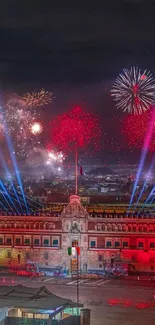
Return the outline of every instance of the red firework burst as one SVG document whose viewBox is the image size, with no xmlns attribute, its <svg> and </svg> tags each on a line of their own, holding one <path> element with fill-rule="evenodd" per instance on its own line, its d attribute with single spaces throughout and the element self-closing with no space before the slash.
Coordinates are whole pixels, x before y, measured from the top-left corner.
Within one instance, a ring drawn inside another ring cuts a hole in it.
<svg viewBox="0 0 155 325">
<path fill-rule="evenodd" d="M 70 152 L 73 148 L 77 147 L 82 149 L 86 149 L 90 146 L 92 150 L 96 151 L 100 149 L 101 131 L 99 124 L 98 117 L 86 112 L 80 107 L 77 107 L 72 110 L 57 117 L 51 124 L 52 127 L 51 132 L 51 140 L 52 146 L 54 146 L 60 150 L 64 152 Z"/>
<path fill-rule="evenodd" d="M 123 132 L 128 142 L 130 149 L 142 149 L 144 142 L 145 136 L 146 136 L 149 125 L 150 119 L 152 115 L 152 110 L 148 111 L 139 117 L 140 116 L 135 116 L 131 115 L 124 119 L 123 124 Z M 149 151 L 153 152 L 154 150 L 155 152 L 155 125 L 154 127 L 154 133 L 153 131 L 152 139 L 149 146 Z"/>
</svg>

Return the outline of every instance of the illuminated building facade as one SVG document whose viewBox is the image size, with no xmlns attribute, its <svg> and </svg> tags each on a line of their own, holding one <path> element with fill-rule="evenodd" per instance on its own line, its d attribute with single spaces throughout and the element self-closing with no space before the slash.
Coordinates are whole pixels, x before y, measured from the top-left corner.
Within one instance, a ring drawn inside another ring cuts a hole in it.
<svg viewBox="0 0 155 325">
<path fill-rule="evenodd" d="M 0 216 L 0 265 L 8 265 L 9 261 L 13 261 L 16 263 L 24 263 L 29 260 L 36 262 L 39 266 L 51 268 L 61 266 L 67 270 L 76 269 L 76 256 L 68 256 L 68 247 L 75 246 L 79 246 L 81 250 L 80 255 L 80 269 L 85 272 L 91 269 L 104 269 L 106 264 L 118 264 L 122 263 L 129 264 L 132 271 L 155 272 L 155 219 L 147 217 L 143 218 L 136 217 L 128 218 L 119 210 L 114 213 L 108 212 L 104 213 L 100 212 L 94 213 L 93 211 L 89 212 L 81 205 L 79 196 L 70 196 L 70 202 L 63 210 L 61 214 L 33 216 Z"/>
</svg>

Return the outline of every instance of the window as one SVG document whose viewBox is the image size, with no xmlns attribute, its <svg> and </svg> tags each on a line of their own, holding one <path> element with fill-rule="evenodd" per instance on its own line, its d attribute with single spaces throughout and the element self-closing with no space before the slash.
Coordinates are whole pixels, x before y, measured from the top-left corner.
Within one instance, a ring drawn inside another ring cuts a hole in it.
<svg viewBox="0 0 155 325">
<path fill-rule="evenodd" d="M 30 254 L 31 253 L 27 252 L 25 253 L 25 257 L 27 260 L 30 259 Z"/>
<path fill-rule="evenodd" d="M 0 238 L 0 245 L 3 245 L 3 238 Z"/>
<path fill-rule="evenodd" d="M 72 241 L 72 247 L 78 247 L 78 241 Z"/>
<path fill-rule="evenodd" d="M 155 243 L 154 242 L 150 242 L 150 249 L 154 249 L 155 247 Z"/>
<path fill-rule="evenodd" d="M 11 258 L 11 251 L 8 251 L 7 254 L 7 258 Z"/>
<path fill-rule="evenodd" d="M 53 241 L 53 245 L 51 246 L 58 246 L 58 239 L 54 239 Z"/>
<path fill-rule="evenodd" d="M 15 244 L 18 245 L 20 245 L 20 241 L 21 242 L 20 238 L 16 238 Z"/>
<path fill-rule="evenodd" d="M 39 239 L 34 239 L 34 245 L 39 246 Z"/>
<path fill-rule="evenodd" d="M 115 248 L 119 248 L 120 247 L 120 243 L 121 242 L 117 241 L 115 243 Z"/>
<path fill-rule="evenodd" d="M 122 231 L 125 232 L 126 232 L 126 226 L 124 224 L 122 227 Z"/>
<path fill-rule="evenodd" d="M 123 248 L 127 248 L 128 246 L 128 242 L 127 241 L 123 241 Z"/>
<path fill-rule="evenodd" d="M 118 225 L 118 231 L 122 231 L 122 226 L 120 225 Z"/>
<path fill-rule="evenodd" d="M 111 245 L 111 241 L 107 241 L 106 244 L 107 248 L 111 248 L 112 244 Z"/>
<path fill-rule="evenodd" d="M 138 242 L 138 248 L 143 248 L 144 245 L 143 242 Z"/>
<path fill-rule="evenodd" d="M 43 241 L 44 246 L 49 246 L 49 239 L 44 239 L 44 243 Z"/>
<path fill-rule="evenodd" d="M 90 243 L 90 247 L 93 248 L 95 248 L 96 244 L 96 242 L 92 240 Z"/>
<path fill-rule="evenodd" d="M 48 252 L 45 252 L 44 255 L 44 259 L 48 259 Z"/>
<path fill-rule="evenodd" d="M 111 225 L 107 225 L 107 231 L 111 231 Z"/>
<path fill-rule="evenodd" d="M 6 241 L 7 245 L 11 245 L 12 243 L 12 242 L 11 238 L 7 238 Z"/>
<path fill-rule="evenodd" d="M 98 255 L 98 260 L 101 261 L 102 261 L 102 255 Z"/>
<path fill-rule="evenodd" d="M 24 245 L 30 245 L 30 238 L 26 238 L 24 243 L 26 244 Z"/>
</svg>

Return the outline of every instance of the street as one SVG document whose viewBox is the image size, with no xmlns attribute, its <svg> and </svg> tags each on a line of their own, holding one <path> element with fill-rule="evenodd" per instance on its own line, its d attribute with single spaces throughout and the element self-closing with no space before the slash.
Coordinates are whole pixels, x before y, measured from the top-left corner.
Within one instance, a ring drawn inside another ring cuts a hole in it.
<svg viewBox="0 0 155 325">
<path fill-rule="evenodd" d="M 151 281 L 134 281 L 126 279 L 125 280 L 105 279 L 92 280 L 89 279 L 79 280 L 80 302 L 84 304 L 84 307 L 91 309 L 91 325 L 135 325 L 139 324 L 144 325 L 153 325 L 155 322 L 155 302 L 153 298 L 155 291 L 155 282 Z M 77 283 L 76 279 L 66 278 L 45 277 L 36 279 L 34 278 L 30 279 L 11 275 L 7 275 L 0 278 L 0 285 L 14 285 L 21 284 L 27 286 L 39 286 L 46 285 L 49 290 L 58 295 L 76 301 L 76 293 Z"/>
</svg>

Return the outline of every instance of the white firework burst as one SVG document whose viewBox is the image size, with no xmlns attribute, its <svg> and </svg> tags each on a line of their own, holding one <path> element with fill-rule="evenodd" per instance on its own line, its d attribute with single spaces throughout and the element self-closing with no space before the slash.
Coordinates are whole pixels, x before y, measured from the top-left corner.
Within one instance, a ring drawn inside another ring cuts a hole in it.
<svg viewBox="0 0 155 325">
<path fill-rule="evenodd" d="M 136 67 L 132 67 L 128 69 L 124 69 L 122 73 L 120 73 L 115 82 L 111 90 L 111 94 L 116 102 L 117 109 L 121 109 L 125 112 L 136 114 L 136 115 L 141 114 L 149 109 L 155 102 L 155 81 L 150 71 L 145 70 L 142 72 L 140 68 Z"/>
</svg>

